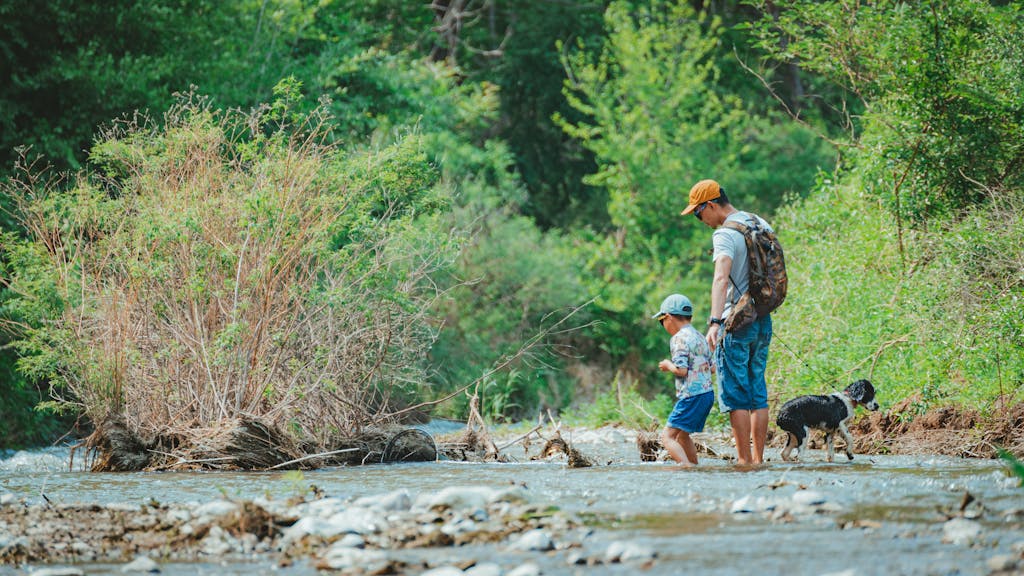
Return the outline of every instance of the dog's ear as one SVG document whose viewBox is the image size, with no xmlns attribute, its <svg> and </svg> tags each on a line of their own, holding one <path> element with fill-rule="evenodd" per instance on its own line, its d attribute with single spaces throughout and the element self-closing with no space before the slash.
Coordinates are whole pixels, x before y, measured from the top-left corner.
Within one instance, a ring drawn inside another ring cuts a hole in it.
<svg viewBox="0 0 1024 576">
<path fill-rule="evenodd" d="M 874 398 L 875 392 L 872 384 L 867 379 L 862 379 L 854 382 L 847 388 L 849 396 L 854 400 L 859 403 L 865 404 L 871 402 Z"/>
</svg>

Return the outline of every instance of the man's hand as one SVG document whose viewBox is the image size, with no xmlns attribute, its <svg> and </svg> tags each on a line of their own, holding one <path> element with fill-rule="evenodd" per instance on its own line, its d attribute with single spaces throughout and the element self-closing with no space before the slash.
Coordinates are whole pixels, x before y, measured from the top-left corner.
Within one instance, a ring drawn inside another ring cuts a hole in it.
<svg viewBox="0 0 1024 576">
<path fill-rule="evenodd" d="M 714 352 L 718 342 L 718 337 L 721 326 L 718 324 L 712 324 L 708 329 L 706 336 L 706 340 L 709 346 L 711 352 Z"/>
</svg>

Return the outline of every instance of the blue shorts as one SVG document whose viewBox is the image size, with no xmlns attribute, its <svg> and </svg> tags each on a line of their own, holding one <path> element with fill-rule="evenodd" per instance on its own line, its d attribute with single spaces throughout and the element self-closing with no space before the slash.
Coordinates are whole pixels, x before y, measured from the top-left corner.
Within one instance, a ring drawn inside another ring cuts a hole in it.
<svg viewBox="0 0 1024 576">
<path fill-rule="evenodd" d="M 770 315 L 756 320 L 749 326 L 737 332 L 726 332 L 724 338 L 718 345 L 714 353 L 720 387 L 721 411 L 728 412 L 735 410 L 758 410 L 768 407 L 766 382 L 765 376 L 769 347 L 772 337 L 772 323 Z"/>
<path fill-rule="evenodd" d="M 707 418 L 714 401 L 715 396 L 713 390 L 678 400 L 672 412 L 667 419 L 667 426 L 681 430 L 688 433 L 702 432 Z"/>
</svg>

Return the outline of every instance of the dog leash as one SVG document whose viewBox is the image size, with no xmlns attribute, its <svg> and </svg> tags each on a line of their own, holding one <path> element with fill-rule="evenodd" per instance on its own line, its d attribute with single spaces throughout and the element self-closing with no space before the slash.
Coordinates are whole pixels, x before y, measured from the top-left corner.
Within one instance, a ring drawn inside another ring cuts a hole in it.
<svg viewBox="0 0 1024 576">
<path fill-rule="evenodd" d="M 838 391 L 841 389 L 835 385 L 836 379 L 826 380 L 798 354 L 782 339 L 777 335 L 779 334 L 773 332 L 772 337 L 773 340 L 777 340 L 805 367 L 812 372 L 817 379 L 823 382 L 834 391 Z"/>
</svg>

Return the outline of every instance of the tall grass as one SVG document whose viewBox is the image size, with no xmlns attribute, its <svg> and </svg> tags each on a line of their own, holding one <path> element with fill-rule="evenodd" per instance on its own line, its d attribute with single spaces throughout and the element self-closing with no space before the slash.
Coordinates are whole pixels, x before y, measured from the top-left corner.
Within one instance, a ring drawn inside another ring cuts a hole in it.
<svg viewBox="0 0 1024 576">
<path fill-rule="evenodd" d="M 423 381 L 423 359 L 433 337 L 424 316 L 437 293 L 429 275 L 451 264 L 458 238 L 433 226 L 430 213 L 443 204 L 435 186 L 437 176 L 412 134 L 388 148 L 345 155 L 325 143 L 326 119 L 320 111 L 301 118 L 291 113 L 286 89 L 281 99 L 250 114 L 216 111 L 200 98 L 186 97 L 170 111 L 159 129 L 140 119 L 119 123 L 100 138 L 90 157 L 96 172 L 75 174 L 69 185 L 59 178 L 41 179 L 30 169 L 9 187 L 30 240 L 5 239 L 6 255 L 14 272 L 9 284 L 30 321 L 19 327 L 22 371 L 52 380 L 58 401 L 73 403 L 95 422 L 118 416 L 143 437 L 208 426 L 238 418 L 255 418 L 287 430 L 314 448 L 386 418 L 394 405 Z"/>
</svg>

